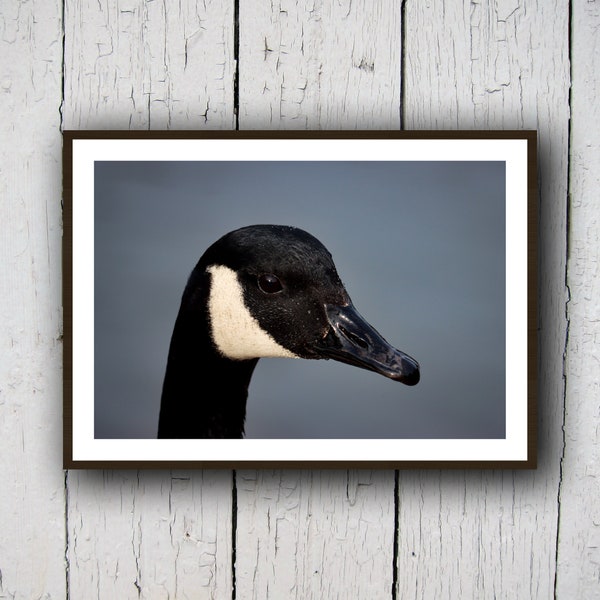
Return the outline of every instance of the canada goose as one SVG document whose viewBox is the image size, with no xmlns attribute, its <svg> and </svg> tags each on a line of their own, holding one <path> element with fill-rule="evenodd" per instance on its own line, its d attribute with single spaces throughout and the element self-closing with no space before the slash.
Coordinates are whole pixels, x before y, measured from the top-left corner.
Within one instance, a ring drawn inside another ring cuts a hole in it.
<svg viewBox="0 0 600 600">
<path fill-rule="evenodd" d="M 298 228 L 274 225 L 254 225 L 235 230 L 225 235 L 208 248 L 191 273 L 183 294 L 171 341 L 162 394 L 158 438 L 243 438 L 248 386 L 254 369 L 260 357 L 285 357 L 315 359 L 332 359 L 371 370 L 408 385 L 416 385 L 419 380 L 419 365 L 414 359 L 389 345 L 356 311 L 338 275 L 330 253 L 315 237 Z"/>
</svg>

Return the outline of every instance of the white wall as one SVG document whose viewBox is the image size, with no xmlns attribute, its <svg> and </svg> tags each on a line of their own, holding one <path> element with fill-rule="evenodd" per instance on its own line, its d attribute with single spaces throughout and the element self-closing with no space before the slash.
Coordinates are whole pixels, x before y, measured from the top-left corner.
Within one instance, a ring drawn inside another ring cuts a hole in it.
<svg viewBox="0 0 600 600">
<path fill-rule="evenodd" d="M 177 3 L 135 0 L 32 0 L 0 6 L 0 229 L 1 261 L 0 459 L 0 598 L 332 598 L 597 598 L 600 573 L 598 312 L 599 162 L 600 117 L 597 100 L 600 12 L 596 2 L 413 0 L 259 1 L 183 0 Z M 61 129 L 234 129 L 487 129 L 534 128 L 539 131 L 540 195 L 540 309 L 539 468 L 535 471 L 408 471 L 62 472 L 61 290 Z"/>
</svg>

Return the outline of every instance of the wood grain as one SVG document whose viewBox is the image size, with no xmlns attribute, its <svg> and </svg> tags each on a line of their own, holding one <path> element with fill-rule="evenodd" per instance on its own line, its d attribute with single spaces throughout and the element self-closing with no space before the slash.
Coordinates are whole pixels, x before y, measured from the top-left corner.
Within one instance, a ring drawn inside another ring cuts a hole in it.
<svg viewBox="0 0 600 600">
<path fill-rule="evenodd" d="M 68 514 L 70 594 L 75 598 L 87 598 L 92 594 L 99 598 L 231 598 L 232 582 L 231 557 L 231 475 L 227 472 L 170 473 L 166 472 L 84 471 L 69 473 L 69 510 Z"/>
<path fill-rule="evenodd" d="M 168 3 L 106 0 L 85 0 L 81 2 L 66 1 L 65 6 L 65 98 L 64 129 L 229 129 L 234 126 L 233 85 L 235 64 L 234 57 L 234 20 L 233 0 L 222 2 L 214 0 L 201 3 L 185 0 L 167 8 Z"/>
<path fill-rule="evenodd" d="M 399 516 L 398 597 L 519 597 L 548 598 L 554 595 L 556 545 L 562 440 L 562 416 L 564 396 L 563 359 L 566 336 L 565 303 L 565 259 L 569 108 L 568 103 L 568 7 L 544 6 L 529 2 L 463 3 L 427 2 L 406 3 L 405 75 L 405 128 L 537 129 L 539 134 L 540 206 L 540 311 L 539 468 L 534 472 L 401 473 L 400 480 Z"/>
<path fill-rule="evenodd" d="M 400 120 L 400 44 L 401 16 L 400 3 L 368 0 L 341 0 L 334 2 L 317 1 L 298 3 L 293 0 L 279 0 L 271 3 L 255 2 L 240 2 L 240 72 L 239 77 L 240 129 L 398 129 Z"/>
<path fill-rule="evenodd" d="M 62 64 L 60 3 L 35 1 L 23 4 L 3 3 L 0 13 L 0 144 L 0 359 L 0 435 L 3 447 L 0 457 L 0 516 L 0 598 L 64 598 L 66 589 L 64 508 L 65 502 L 64 476 L 60 468 L 62 419 L 61 396 L 61 320 L 60 257 L 61 230 L 60 115 Z"/>
<path fill-rule="evenodd" d="M 237 519 L 236 586 L 240 598 L 343 598 L 347 597 L 384 598 L 391 594 L 394 529 L 394 502 L 389 472 L 351 471 L 239 471 L 237 479 L 238 515 Z"/>
</svg>

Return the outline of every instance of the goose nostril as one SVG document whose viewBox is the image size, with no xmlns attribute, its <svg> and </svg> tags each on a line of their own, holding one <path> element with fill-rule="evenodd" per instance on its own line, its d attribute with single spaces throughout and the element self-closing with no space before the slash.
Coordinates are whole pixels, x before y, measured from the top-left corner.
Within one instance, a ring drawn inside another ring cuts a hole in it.
<svg viewBox="0 0 600 600">
<path fill-rule="evenodd" d="M 356 345 L 362 348 L 367 349 L 369 344 L 363 339 L 349 331 L 341 325 L 339 327 L 340 330 L 347 339 Z"/>
</svg>

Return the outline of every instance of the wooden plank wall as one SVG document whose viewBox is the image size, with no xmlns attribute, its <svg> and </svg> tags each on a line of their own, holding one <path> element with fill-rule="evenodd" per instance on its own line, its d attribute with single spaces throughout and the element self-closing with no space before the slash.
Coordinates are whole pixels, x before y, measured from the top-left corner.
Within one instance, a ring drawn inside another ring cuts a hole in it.
<svg viewBox="0 0 600 600">
<path fill-rule="evenodd" d="M 379 598 L 598 598 L 600 594 L 599 377 L 598 247 L 600 114 L 596 97 L 600 67 L 600 9 L 596 1 L 474 0 L 350 0 L 256 1 L 33 0 L 0 3 L 0 245 L 3 259 L 0 265 L 0 434 L 4 444 L 0 459 L 0 598 L 145 598 Z M 61 129 L 145 129 L 538 129 L 540 168 L 540 315 L 539 468 L 533 472 L 359 471 L 63 472 L 61 468 Z"/>
</svg>

